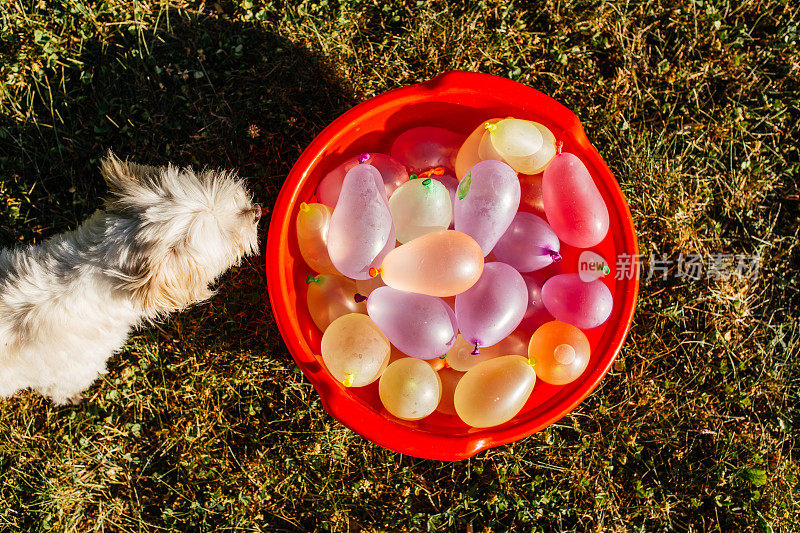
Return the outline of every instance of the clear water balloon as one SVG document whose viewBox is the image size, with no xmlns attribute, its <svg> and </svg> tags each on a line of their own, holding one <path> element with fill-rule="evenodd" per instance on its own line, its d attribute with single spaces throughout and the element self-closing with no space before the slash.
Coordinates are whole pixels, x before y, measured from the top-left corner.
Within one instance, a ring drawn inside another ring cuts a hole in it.
<svg viewBox="0 0 800 533">
<path fill-rule="evenodd" d="M 470 426 L 479 428 L 492 427 L 509 421 L 521 411 L 531 394 L 536 380 L 536 374 L 527 357 L 514 354 L 499 357 L 480 363 L 466 372 L 457 385 L 454 396 L 454 403 L 456 411 L 461 420 Z"/>
<path fill-rule="evenodd" d="M 309 267 L 316 272 L 323 274 L 331 273 L 339 274 L 331 261 L 327 246 L 327 238 L 332 211 L 328 206 L 318 203 L 301 203 L 299 209 L 296 221 L 296 230 L 299 249 L 304 260 Z"/>
<path fill-rule="evenodd" d="M 324 364 L 334 378 L 349 387 L 360 387 L 375 381 L 387 367 L 390 355 L 390 343 L 374 322 L 366 314 L 352 313 L 340 317 L 333 321 L 323 334 L 321 345 L 321 353 Z"/>
<path fill-rule="evenodd" d="M 388 198 L 396 189 L 408 180 L 409 175 L 406 169 L 401 163 L 387 155 L 373 152 L 353 157 L 345 161 L 323 177 L 317 188 L 317 197 L 319 202 L 334 208 L 338 200 L 346 173 L 361 162 L 374 166 L 380 174 Z"/>
<path fill-rule="evenodd" d="M 587 367 L 590 357 L 590 344 L 585 334 L 579 329 L 574 326 L 558 321 L 551 321 L 543 325 L 535 331 L 530 340 L 528 355 L 537 375 L 541 380 L 554 385 L 562 385 L 572 382 L 582 374 Z"/>
<path fill-rule="evenodd" d="M 307 306 L 312 319 L 317 327 L 324 332 L 333 321 L 346 314 L 353 313 L 367 313 L 366 304 L 355 302 L 355 296 L 357 289 L 355 282 L 340 275 L 330 274 L 322 274 L 315 276 L 311 275 L 307 276 Z"/>
<path fill-rule="evenodd" d="M 609 230 L 609 214 L 605 203 L 588 170 L 578 157 L 569 153 L 558 154 L 545 170 L 543 178 L 543 203 L 548 222 L 560 239 L 567 244 L 579 248 L 588 248 L 596 245 L 604 239 Z"/>
<path fill-rule="evenodd" d="M 506 118 L 496 123 L 489 129 L 491 142 L 495 150 L 504 158 L 508 157 L 523 158 L 531 156 L 541 149 L 543 144 L 543 137 L 540 131 L 533 122 L 514 118 Z"/>
<path fill-rule="evenodd" d="M 443 128 L 423 126 L 410 129 L 399 135 L 391 146 L 390 155 L 398 161 L 405 165 L 409 172 L 419 173 L 434 167 L 440 167 L 453 168 L 457 152 L 464 141 L 465 136 Z"/>
<path fill-rule="evenodd" d="M 383 405 L 392 415 L 405 420 L 419 420 L 433 413 L 439 403 L 442 388 L 440 379 L 437 373 L 424 361 L 412 358 L 404 358 L 391 363 L 382 374 L 379 384 L 379 396 Z"/>
<path fill-rule="evenodd" d="M 520 199 L 520 184 L 515 171 L 506 164 L 500 161 L 486 160 L 474 165 L 460 183 L 454 211 L 454 226 L 456 230 L 472 236 L 481 247 L 485 257 L 492 249 L 511 223 L 519 207 Z"/>
<path fill-rule="evenodd" d="M 339 200 L 333 212 L 328 233 L 328 250 L 332 263 L 343 275 L 355 279 L 368 279 L 369 269 L 380 263 L 385 255 L 394 247 L 394 229 L 385 193 L 382 188 L 378 189 L 378 183 L 382 183 L 379 173 L 372 165 L 360 164 L 352 168 L 346 175 Z"/>
<path fill-rule="evenodd" d="M 442 299 L 432 296 L 402 291 L 388 287 L 381 287 L 374 290 L 366 301 L 368 314 L 393 345 L 409 356 L 426 360 L 444 355 L 455 343 L 458 329 L 454 312 Z M 364 297 L 356 297 L 357 301 Z"/>
<path fill-rule="evenodd" d="M 387 254 L 381 266 L 371 272 L 380 275 L 387 286 L 400 290 L 434 296 L 445 297 L 456 295 L 470 288 L 481 275 L 484 263 L 482 251 L 475 240 L 461 232 L 450 230 L 443 230 L 426 234 L 396 248 Z"/>
<path fill-rule="evenodd" d="M 520 323 L 526 311 L 528 294 L 526 285 L 520 273 L 512 267 L 503 263 L 495 262 L 485 264 L 481 277 L 471 288 L 456 296 L 455 313 L 459 329 L 465 340 L 477 348 L 496 344 L 515 330 Z"/>
<path fill-rule="evenodd" d="M 556 235 L 544 219 L 536 215 L 525 212 L 518 212 L 507 229 L 492 250 L 498 260 L 507 264 L 522 272 L 529 272 L 541 269 L 555 262 L 561 261 L 560 248 L 560 243 Z"/>
<path fill-rule="evenodd" d="M 396 239 L 401 243 L 405 243 L 424 234 L 439 230 L 447 230 L 452 220 L 452 207 L 449 193 L 446 187 L 440 182 L 429 177 L 412 179 L 400 186 L 389 199 L 388 203 L 396 232 Z"/>
<path fill-rule="evenodd" d="M 610 290 L 601 280 L 582 281 L 578 273 L 566 273 L 554 276 L 545 281 L 542 290 L 542 300 L 548 312 L 557 320 L 571 324 L 581 329 L 591 329 L 602 325 L 610 316 L 613 305 L 613 297 Z"/>
</svg>

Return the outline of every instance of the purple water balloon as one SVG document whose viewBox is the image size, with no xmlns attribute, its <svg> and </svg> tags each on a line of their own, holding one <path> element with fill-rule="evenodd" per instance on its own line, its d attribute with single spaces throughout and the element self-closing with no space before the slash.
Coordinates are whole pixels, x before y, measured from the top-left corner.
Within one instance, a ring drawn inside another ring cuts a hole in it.
<svg viewBox="0 0 800 533">
<path fill-rule="evenodd" d="M 546 309 L 541 295 L 542 285 L 536 278 L 530 275 L 523 275 L 522 277 L 527 287 L 528 301 L 525 313 L 519 327 L 527 331 L 534 331 L 540 326 L 545 323 L 553 320 L 553 318 Z"/>
<path fill-rule="evenodd" d="M 419 173 L 432 168 L 442 166 L 448 168 L 454 168 L 455 157 L 466 137 L 465 135 L 459 134 L 443 128 L 426 126 L 414 128 L 406 131 L 397 137 L 390 149 L 390 155 L 406 166 L 410 172 Z"/>
<path fill-rule="evenodd" d="M 420 359 L 426 360 L 441 356 L 448 352 L 457 339 L 458 328 L 455 314 L 448 304 L 438 297 L 402 291 L 385 286 L 374 289 L 367 299 L 367 311 L 370 317 L 396 348 L 407 355 Z M 357 301 L 361 299 L 357 294 Z"/>
<path fill-rule="evenodd" d="M 499 261 L 509 264 L 520 272 L 528 272 L 538 270 L 561 260 L 560 249 L 560 243 L 556 235 L 544 219 L 531 213 L 523 212 L 518 212 L 505 232 L 492 250 Z"/>
<path fill-rule="evenodd" d="M 489 254 L 511 223 L 519 207 L 521 190 L 519 180 L 515 171 L 505 163 L 493 160 L 486 160 L 478 163 L 472 167 L 461 181 L 454 206 L 454 228 L 474 238 L 481 248 L 485 256 Z"/>
<path fill-rule="evenodd" d="M 398 187 L 407 181 L 409 176 L 405 167 L 399 162 L 388 155 L 377 153 L 368 153 L 353 157 L 338 166 L 322 179 L 317 188 L 317 197 L 319 202 L 332 207 L 336 206 L 344 178 L 347 172 L 358 164 L 364 163 L 374 166 L 380 174 L 388 198 Z M 362 161 L 365 155 L 366 159 Z"/>
<path fill-rule="evenodd" d="M 471 288 L 456 296 L 455 309 L 456 319 L 461 333 L 465 340 L 476 347 L 491 346 L 505 338 L 517 328 L 526 312 L 528 300 L 528 290 L 521 274 L 514 268 L 504 263 L 492 262 L 485 265 L 481 277 Z"/>
<path fill-rule="evenodd" d="M 613 297 L 610 290 L 602 281 L 598 280 L 587 282 L 582 281 L 578 273 L 566 273 L 554 276 L 546 281 L 542 288 L 542 299 L 547 310 L 555 319 L 575 326 L 581 329 L 590 329 L 600 326 L 609 318 L 613 305 Z"/>
<path fill-rule="evenodd" d="M 360 164 L 348 171 L 345 177 L 338 203 L 332 214 L 328 234 L 328 250 L 332 262 L 339 272 L 350 278 L 364 280 L 369 278 L 369 269 L 380 265 L 384 256 L 395 246 L 394 229 L 380 173 L 372 165 Z"/>
</svg>

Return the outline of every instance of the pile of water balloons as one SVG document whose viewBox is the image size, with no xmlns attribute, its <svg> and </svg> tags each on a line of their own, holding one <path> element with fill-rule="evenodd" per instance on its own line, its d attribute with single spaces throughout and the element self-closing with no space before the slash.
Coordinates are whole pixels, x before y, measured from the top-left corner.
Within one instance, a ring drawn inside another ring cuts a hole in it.
<svg viewBox="0 0 800 533">
<path fill-rule="evenodd" d="M 361 387 L 377 381 L 380 400 L 387 412 L 404 420 L 418 420 L 435 412 L 458 417 L 471 427 L 489 427 L 508 422 L 524 408 L 538 379 L 555 386 L 570 383 L 584 372 L 591 356 L 590 344 L 583 331 L 601 326 L 611 314 L 612 294 L 601 278 L 610 272 L 602 257 L 595 254 L 602 267 L 589 277 L 576 273 L 555 273 L 544 279 L 539 273 L 561 260 L 561 242 L 576 248 L 590 248 L 602 242 L 608 231 L 610 214 L 587 168 L 577 156 L 563 151 L 552 132 L 540 123 L 514 118 L 498 118 L 484 121 L 467 137 L 439 127 L 417 127 L 404 132 L 394 142 L 388 154 L 370 153 L 352 157 L 327 174 L 316 189 L 317 203 L 301 203 L 297 217 L 297 238 L 303 259 L 316 274 L 308 276 L 307 306 L 314 323 L 322 332 L 321 357 L 329 373 L 346 387 Z"/>
</svg>

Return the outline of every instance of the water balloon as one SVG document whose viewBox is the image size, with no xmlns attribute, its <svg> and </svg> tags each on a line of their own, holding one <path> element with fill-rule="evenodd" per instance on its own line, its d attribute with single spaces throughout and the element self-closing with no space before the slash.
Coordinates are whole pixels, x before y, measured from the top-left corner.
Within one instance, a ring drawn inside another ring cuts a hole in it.
<svg viewBox="0 0 800 533">
<path fill-rule="evenodd" d="M 334 378 L 349 387 L 359 387 L 369 384 L 378 378 L 387 366 L 390 355 L 390 344 L 387 338 L 366 314 L 352 313 L 340 317 L 333 321 L 323 334 L 321 345 L 321 353 L 324 364 Z"/>
<path fill-rule="evenodd" d="M 578 273 L 566 273 L 554 276 L 545 281 L 541 293 L 544 304 L 548 312 L 557 320 L 571 324 L 581 329 L 590 329 L 600 326 L 609 318 L 613 305 L 613 297 L 608 287 L 600 279 L 587 282 L 582 281 Z"/>
<path fill-rule="evenodd" d="M 402 164 L 388 155 L 373 152 L 350 158 L 338 166 L 321 180 L 317 188 L 317 195 L 318 201 L 333 208 L 336 206 L 344 178 L 347 172 L 363 160 L 365 164 L 373 165 L 380 173 L 387 197 L 390 197 L 399 186 L 408 181 L 408 172 Z"/>
<path fill-rule="evenodd" d="M 590 356 L 590 344 L 585 334 L 579 329 L 574 326 L 558 321 L 551 321 L 543 325 L 535 331 L 531 338 L 528 350 L 528 354 L 538 378 L 553 385 L 562 385 L 572 382 L 583 373 L 588 364 Z"/>
<path fill-rule="evenodd" d="M 357 291 L 355 282 L 340 275 L 330 274 L 321 274 L 316 276 L 311 275 L 307 276 L 307 306 L 312 319 L 317 327 L 324 332 L 332 322 L 341 316 L 351 313 L 366 313 L 366 305 L 362 303 L 357 303 L 354 298 Z"/>
<path fill-rule="evenodd" d="M 523 212 L 518 212 L 507 229 L 492 250 L 499 261 L 508 264 L 521 272 L 528 272 L 541 269 L 555 262 L 561 261 L 560 244 L 558 238 L 546 221 L 534 214 Z"/>
<path fill-rule="evenodd" d="M 438 374 L 424 361 L 412 358 L 404 358 L 391 363 L 382 374 L 379 384 L 379 396 L 383 405 L 392 415 L 405 420 L 418 420 L 431 414 L 436 408 L 440 400 L 442 386 Z"/>
<path fill-rule="evenodd" d="M 396 239 L 401 243 L 405 243 L 417 237 L 433 231 L 448 229 L 452 219 L 452 207 L 449 193 L 446 187 L 440 182 L 429 177 L 418 179 L 413 179 L 400 186 L 389 199 L 388 203 L 396 231 Z"/>
<path fill-rule="evenodd" d="M 521 411 L 530 396 L 536 380 L 536 375 L 527 358 L 516 354 L 498 357 L 481 363 L 466 372 L 457 385 L 454 396 L 454 403 L 457 414 L 468 425 L 479 428 L 492 427 L 509 421 Z"/>
<path fill-rule="evenodd" d="M 390 155 L 398 161 L 405 165 L 410 172 L 419 173 L 434 167 L 440 167 L 453 168 L 457 152 L 464 141 L 466 136 L 442 128 L 425 126 L 413 128 L 399 135 L 392 145 Z"/>
</svg>

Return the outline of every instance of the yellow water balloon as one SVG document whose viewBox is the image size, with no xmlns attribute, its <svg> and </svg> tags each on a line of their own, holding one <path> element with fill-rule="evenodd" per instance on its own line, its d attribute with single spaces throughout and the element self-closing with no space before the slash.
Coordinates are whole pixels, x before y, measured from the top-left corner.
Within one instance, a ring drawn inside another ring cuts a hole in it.
<svg viewBox="0 0 800 533">
<path fill-rule="evenodd" d="M 533 122 L 514 118 L 506 118 L 493 125 L 490 129 L 491 142 L 496 151 L 503 157 L 528 157 L 537 152 L 543 146 L 543 138 L 540 131 Z"/>
<path fill-rule="evenodd" d="M 307 286 L 307 304 L 312 320 L 323 333 L 333 321 L 346 314 L 353 313 L 359 313 L 366 314 L 366 306 L 364 302 L 357 303 L 354 298 L 358 290 L 355 282 L 343 276 L 334 274 L 322 274 L 315 276 L 309 275 L 306 280 Z"/>
<path fill-rule="evenodd" d="M 382 374 L 379 384 L 379 395 L 382 403 L 387 410 L 396 417 L 407 420 L 418 420 L 431 414 L 436 408 L 439 403 L 442 388 L 440 379 L 436 371 L 425 361 L 410 357 L 400 359 L 391 363 Z"/>
<path fill-rule="evenodd" d="M 390 357 L 391 347 L 387 338 L 366 314 L 351 313 L 342 316 L 333 321 L 323 334 L 321 345 L 322 358 L 325 365 L 334 378 L 349 387 L 360 387 L 375 381 L 387 367 Z"/>
<path fill-rule="evenodd" d="M 327 242 L 328 229 L 332 213 L 331 208 L 326 205 L 318 203 L 301 203 L 299 209 L 296 221 L 296 230 L 299 248 L 303 258 L 310 268 L 316 272 L 323 274 L 331 273 L 335 274 L 339 273 L 332 263 L 328 253 Z"/>
<path fill-rule="evenodd" d="M 505 355 L 478 364 L 465 373 L 455 388 L 454 403 L 457 414 L 468 425 L 479 428 L 492 427 L 509 421 L 520 412 L 530 396 L 536 380 L 536 375 L 527 358 L 520 355 Z"/>
<path fill-rule="evenodd" d="M 554 385 L 562 385 L 572 382 L 584 372 L 590 359 L 590 344 L 585 334 L 575 326 L 559 321 L 550 321 L 539 327 L 532 335 L 528 349 L 528 354 L 537 375 L 541 380 Z"/>
<path fill-rule="evenodd" d="M 374 271 L 370 274 L 380 274 L 387 286 L 400 290 L 442 297 L 453 296 L 466 290 L 476 283 L 483 271 L 484 259 L 482 249 L 473 238 L 461 232 L 450 230 L 440 230 L 423 235 L 396 248 L 387 254 L 379 271 Z"/>
<path fill-rule="evenodd" d="M 527 353 L 528 345 L 528 341 L 525 334 L 521 332 L 515 332 L 510 335 L 493 346 L 485 347 L 481 347 L 475 354 L 475 345 L 468 343 L 460 333 L 455 343 L 451 349 L 446 353 L 446 360 L 449 366 L 455 370 L 461 372 L 466 372 L 478 364 L 491 359 L 504 355 Z"/>
<path fill-rule="evenodd" d="M 531 122 L 539 131 L 543 140 L 542 144 L 539 150 L 532 154 L 527 156 L 517 156 L 508 154 L 504 154 L 504 160 L 517 172 L 530 175 L 536 174 L 541 172 L 545 169 L 555 156 L 557 152 L 557 142 L 555 137 L 549 129 L 540 123 Z"/>
</svg>

